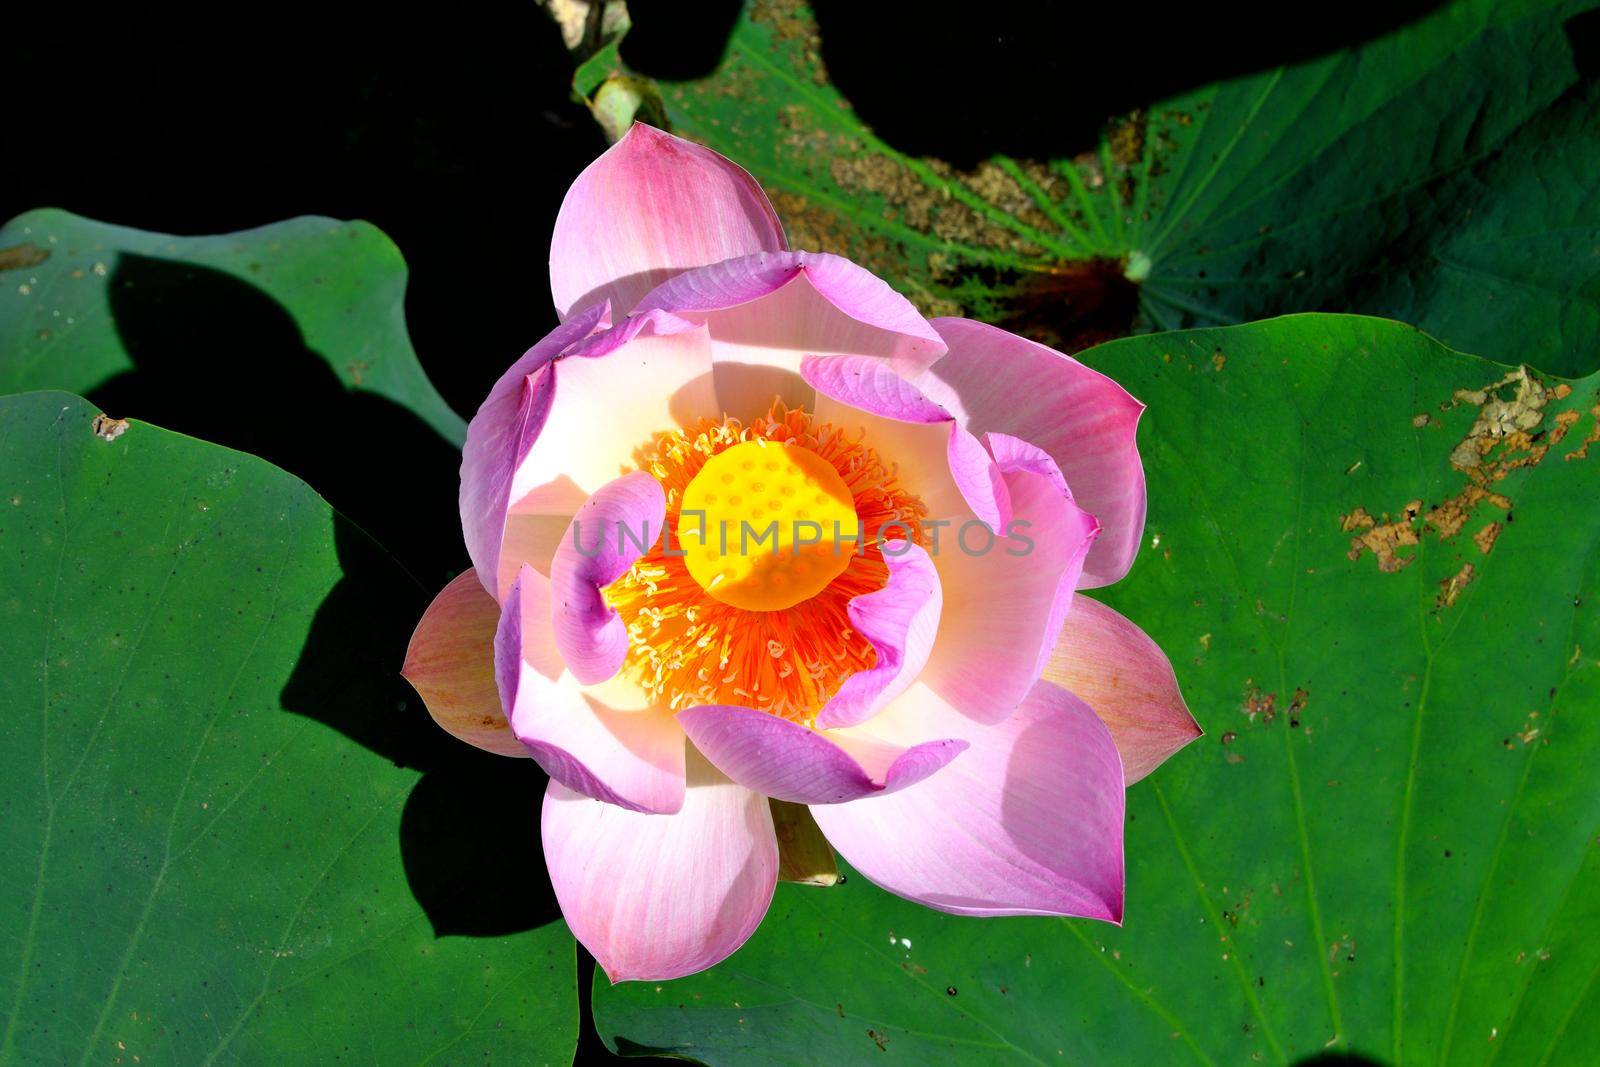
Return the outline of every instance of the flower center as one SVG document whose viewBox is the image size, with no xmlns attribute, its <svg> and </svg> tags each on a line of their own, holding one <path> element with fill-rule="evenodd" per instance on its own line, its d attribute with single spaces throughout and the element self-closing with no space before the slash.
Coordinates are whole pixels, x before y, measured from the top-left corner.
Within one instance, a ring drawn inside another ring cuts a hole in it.
<svg viewBox="0 0 1600 1067">
<path fill-rule="evenodd" d="M 639 453 L 639 466 L 653 475 L 666 491 L 669 538 L 662 538 L 604 593 L 627 626 L 630 646 L 624 670 L 660 702 L 674 710 L 705 704 L 739 704 L 808 724 L 849 675 L 876 665 L 876 650 L 852 627 L 847 610 L 852 598 L 883 588 L 888 575 L 879 542 L 887 536 L 926 544 L 924 503 L 898 483 L 896 469 L 864 441 L 862 432 L 813 421 L 807 413 L 775 404 L 770 414 L 746 425 L 732 419 L 703 421 L 693 429 L 662 434 Z M 788 539 L 773 553 L 774 538 L 754 539 L 775 520 Z M 714 558 L 708 549 L 719 549 L 719 523 L 728 523 L 729 550 Z M 746 521 L 753 527 L 745 553 L 737 554 L 739 534 Z M 702 519 L 684 511 L 705 511 L 706 541 L 683 535 L 700 531 Z M 818 544 L 798 545 L 817 533 L 806 521 L 823 527 Z"/>
<path fill-rule="evenodd" d="M 676 534 L 690 574 L 708 594 L 721 602 L 750 611 L 779 611 L 816 596 L 844 571 L 859 540 L 858 519 L 849 487 L 833 466 L 815 453 L 791 441 L 779 442 L 759 438 L 738 444 L 710 458 L 683 491 Z"/>
</svg>

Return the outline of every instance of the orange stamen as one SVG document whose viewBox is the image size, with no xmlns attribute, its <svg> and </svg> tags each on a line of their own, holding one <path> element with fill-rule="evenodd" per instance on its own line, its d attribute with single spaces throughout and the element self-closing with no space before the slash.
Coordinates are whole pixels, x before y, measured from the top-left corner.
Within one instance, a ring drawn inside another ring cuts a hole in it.
<svg viewBox="0 0 1600 1067">
<path fill-rule="evenodd" d="M 921 501 L 898 484 L 895 471 L 862 438 L 775 402 L 769 414 L 744 427 L 735 419 L 703 420 L 691 430 L 661 434 L 640 456 L 640 466 L 659 480 L 667 496 L 666 529 L 677 531 L 684 491 L 710 458 L 748 441 L 790 442 L 824 460 L 847 487 L 864 536 L 860 552 L 816 595 L 778 611 L 747 610 L 712 597 L 690 572 L 683 556 L 667 554 L 661 540 L 604 593 L 628 627 L 630 647 L 624 670 L 672 710 L 704 704 L 739 704 L 808 724 L 848 676 L 873 666 L 877 656 L 869 641 L 852 629 L 845 608 L 854 597 L 883 588 L 888 573 L 875 537 L 888 526 L 887 537 L 903 537 L 908 527 L 915 542 L 926 543 L 921 523 L 928 513 Z"/>
</svg>

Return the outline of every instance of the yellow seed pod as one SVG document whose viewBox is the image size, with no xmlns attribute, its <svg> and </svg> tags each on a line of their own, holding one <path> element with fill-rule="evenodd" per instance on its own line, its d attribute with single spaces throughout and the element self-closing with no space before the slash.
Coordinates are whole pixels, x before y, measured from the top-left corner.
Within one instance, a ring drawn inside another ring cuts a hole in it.
<svg viewBox="0 0 1600 1067">
<path fill-rule="evenodd" d="M 683 552 L 688 571 L 709 595 L 729 605 L 753 611 L 780 611 L 815 596 L 844 571 L 858 543 L 858 521 L 850 491 L 831 463 L 798 445 L 759 438 L 739 444 L 710 458 L 684 489 L 674 546 Z"/>
</svg>

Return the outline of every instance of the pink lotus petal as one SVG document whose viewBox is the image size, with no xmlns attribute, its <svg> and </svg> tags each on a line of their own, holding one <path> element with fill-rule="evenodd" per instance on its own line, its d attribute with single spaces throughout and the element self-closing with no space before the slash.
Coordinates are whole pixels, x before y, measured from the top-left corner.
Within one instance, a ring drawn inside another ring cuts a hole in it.
<svg viewBox="0 0 1600 1067">
<path fill-rule="evenodd" d="M 762 189 L 746 171 L 713 151 L 642 124 L 635 124 L 621 140 L 583 171 L 570 188 L 557 217 L 550 254 L 553 298 L 561 318 L 608 299 L 620 312 L 630 309 L 645 293 L 680 271 L 760 251 L 779 251 L 787 247 L 781 226 Z"/>
<path fill-rule="evenodd" d="M 637 450 L 664 430 L 678 429 L 719 414 L 710 376 L 710 342 L 705 330 L 662 314 L 630 319 L 611 329 L 567 339 L 561 348 L 541 343 L 514 370 L 537 364 L 522 382 L 522 397 L 507 416 L 506 403 L 491 396 L 467 431 L 467 453 L 461 468 L 461 518 L 475 562 L 481 555 L 494 563 L 498 580 L 491 591 L 503 598 L 524 562 L 548 575 L 555 547 L 577 509 L 599 487 L 637 466 Z M 576 332 L 599 315 L 588 311 L 550 335 Z M 491 427 L 499 427 L 499 448 L 490 449 Z M 482 421 L 484 441 L 475 451 L 474 438 Z"/>
<path fill-rule="evenodd" d="M 765 712 L 733 705 L 708 705 L 681 710 L 676 717 L 697 749 L 715 766 L 739 784 L 776 799 L 805 804 L 832 804 L 872 795 L 891 793 L 919 782 L 952 761 L 966 746 L 965 742 L 945 738 L 907 747 L 860 739 L 847 740 L 849 750 L 830 739 L 829 735 Z"/>
<path fill-rule="evenodd" d="M 950 349 L 918 382 L 930 398 L 952 411 L 966 428 L 977 435 L 996 430 L 1030 441 L 1047 451 L 1059 465 L 1079 504 L 1100 519 L 1106 533 L 1092 548 L 1083 574 L 1086 588 L 1110 584 L 1126 573 L 1137 551 L 1145 519 L 1145 478 L 1137 448 L 1136 428 L 1144 407 L 1111 379 L 1058 352 L 994 327 L 966 319 L 942 318 L 933 322 Z"/>
<path fill-rule="evenodd" d="M 596 358 L 611 354 L 646 331 L 653 336 L 670 336 L 688 332 L 697 328 L 696 324 L 660 310 L 653 310 L 629 317 L 612 328 L 592 334 L 571 346 L 563 354 L 563 358 Z"/>
<path fill-rule="evenodd" d="M 548 578 L 555 551 L 567 534 L 571 518 L 589 497 L 576 484 L 569 481 L 560 481 L 540 495 L 539 506 L 550 509 L 544 512 L 511 510 L 506 516 L 504 537 L 500 548 L 501 566 L 498 587 L 507 591 L 523 565 L 530 565 Z"/>
<path fill-rule="evenodd" d="M 1081 916 L 1121 922 L 1123 903 L 1123 770 L 1109 730 L 1082 701 L 1050 683 L 1039 683 L 1006 721 L 992 726 L 978 725 L 920 684 L 871 724 L 882 729 L 897 719 L 918 729 L 902 739 L 909 742 L 924 731 L 967 739 L 971 747 L 936 775 L 894 794 L 810 809 L 831 844 L 863 875 L 889 891 L 939 910 L 968 915 L 1044 914 Z"/>
<path fill-rule="evenodd" d="M 603 598 L 602 589 L 619 578 L 660 539 L 665 523 L 666 499 L 660 484 L 646 471 L 634 471 L 604 486 L 579 510 L 552 561 L 550 583 L 554 599 L 555 644 L 565 665 L 581 683 L 593 684 L 608 680 L 621 668 L 628 649 L 628 636 L 625 624 Z"/>
<path fill-rule="evenodd" d="M 497 584 L 494 579 L 500 572 L 500 553 L 512 496 L 513 476 L 540 434 L 549 410 L 550 381 L 533 381 L 562 350 L 592 332 L 606 320 L 608 309 L 602 304 L 558 327 L 525 354 L 500 377 L 469 424 L 463 455 L 459 503 L 465 541 L 474 570 L 490 593 L 498 598 L 510 582 Z"/>
<path fill-rule="evenodd" d="M 982 443 L 962 426 L 951 424 L 947 447 L 947 460 L 952 477 L 962 496 L 977 519 L 997 531 L 1005 530 L 1015 516 L 1008 485 L 994 458 Z"/>
<path fill-rule="evenodd" d="M 1088 555 L 1102 531 L 1097 518 L 1077 507 L 1063 475 L 1052 457 L 1037 446 L 1006 434 L 988 433 L 984 439 L 998 469 L 1003 472 L 1008 488 L 1014 481 L 1036 491 L 1049 507 L 1059 507 L 1061 499 L 1068 503 L 1062 514 L 1072 530 L 1083 530 L 1086 539 L 1077 553 L 1069 555 L 1058 581 L 1052 606 L 1045 628 L 1046 636 L 1058 633 L 1072 603 Z M 1037 669 L 1042 672 L 1054 640 L 1048 638 L 1037 662 Z"/>
<path fill-rule="evenodd" d="M 722 310 L 757 300 L 782 288 L 797 278 L 813 253 L 779 251 L 754 253 L 704 265 L 681 273 L 655 287 L 635 305 L 634 314 L 642 314 L 654 308 L 678 314 L 702 313 Z"/>
<path fill-rule="evenodd" d="M 884 463 L 893 468 L 896 483 L 921 500 L 927 509 L 931 536 L 939 537 L 939 550 L 933 552 L 936 562 L 944 544 L 964 522 L 975 520 L 973 511 L 952 472 L 949 455 L 953 423 L 903 423 L 863 411 L 818 393 L 815 398 L 814 421 L 833 426 L 851 435 L 861 434 L 863 443 L 875 450 Z M 969 470 L 963 480 L 974 482 Z"/>
<path fill-rule="evenodd" d="M 804 356 L 800 365 L 804 382 L 815 390 L 816 419 L 846 429 L 862 428 L 868 444 L 897 468 L 902 484 L 923 499 L 932 518 L 959 523 L 975 517 L 995 529 L 1003 529 L 1010 518 L 1010 502 L 1002 476 L 984 445 L 955 423 L 954 418 L 880 358 L 854 356 Z"/>
<path fill-rule="evenodd" d="M 705 332 L 663 315 L 630 320 L 603 332 L 607 308 L 597 305 L 556 329 L 503 374 L 470 424 L 463 456 L 460 507 L 467 548 L 479 575 L 497 575 L 490 593 L 502 597 L 524 561 L 547 573 L 554 543 L 573 513 L 592 491 L 633 465 L 633 451 L 656 433 L 719 415 L 712 386 L 710 344 Z M 590 351 L 592 358 L 572 361 L 569 350 Z"/>
<path fill-rule="evenodd" d="M 538 438 L 517 467 L 510 491 L 510 515 L 571 518 L 574 507 L 617 476 L 638 468 L 638 452 L 662 432 L 695 425 L 700 419 L 720 416 L 710 374 L 710 343 L 705 330 L 664 316 L 633 318 L 570 348 L 542 371 L 539 382 L 549 379 L 546 417 Z M 540 572 L 550 568 L 548 558 L 519 558 L 501 563 L 501 590 L 506 588 L 521 563 L 532 563 Z"/>
<path fill-rule="evenodd" d="M 989 435 L 1002 459 L 995 464 L 1003 475 L 1013 515 L 991 542 L 982 530 L 968 539 L 957 534 L 956 543 L 936 556 L 945 600 L 941 631 L 923 676 L 943 697 L 980 722 L 995 723 L 1011 712 L 1036 683 L 1067 611 L 1086 556 L 1099 530 L 1095 519 L 1076 505 L 1050 459 L 1018 440 Z"/>
<path fill-rule="evenodd" d="M 943 342 L 912 305 L 882 280 L 842 257 L 819 253 L 789 252 L 749 255 L 680 274 L 655 289 L 637 304 L 636 314 L 657 308 L 709 327 L 716 364 L 717 397 L 726 413 L 746 421 L 766 414 L 775 397 L 792 407 L 811 408 L 812 389 L 798 376 L 803 356 L 851 355 L 877 357 L 906 379 L 922 372 L 943 353 Z"/>
<path fill-rule="evenodd" d="M 1153 640 L 1138 627 L 1112 609 L 1088 597 L 1076 596 L 1042 676 L 1083 699 L 1109 727 L 1122 759 L 1128 785 L 1144 777 L 1203 732 L 1187 710 L 1169 660 Z"/>
<path fill-rule="evenodd" d="M 553 781 L 547 789 L 542 812 L 542 842 L 549 873 L 563 916 L 577 939 L 593 954 L 611 981 L 672 979 L 703 970 L 728 957 L 754 932 L 766 912 L 775 889 L 778 864 L 777 846 L 767 799 L 726 779 L 697 753 L 689 753 L 688 784 L 682 810 L 672 815 L 641 814 L 590 799 Z"/>
<path fill-rule="evenodd" d="M 925 550 L 909 541 L 886 541 L 882 555 L 890 573 L 884 588 L 853 598 L 846 609 L 853 629 L 871 643 L 876 653 L 876 665 L 850 675 L 816 716 L 816 725 L 822 729 L 852 726 L 865 721 L 902 692 L 915 680 L 925 666 L 936 636 L 942 609 L 942 595 L 936 568 Z"/>
<path fill-rule="evenodd" d="M 572 484 L 587 495 L 637 465 L 636 450 L 653 442 L 655 434 L 692 425 L 700 418 L 719 416 L 711 380 L 711 351 L 706 331 L 667 316 L 637 317 L 571 346 L 545 369 L 552 379 L 550 406 L 538 441 L 516 470 L 511 496 L 516 509 L 526 512 L 553 486 Z"/>
<path fill-rule="evenodd" d="M 1034 444 L 1012 435 L 996 432 L 990 432 L 984 436 L 988 451 L 996 465 L 1006 473 L 1020 472 L 1036 475 L 1049 479 L 1071 500 L 1072 496 L 1070 487 L 1055 460 L 1048 452 Z"/>
<path fill-rule="evenodd" d="M 801 376 L 812 388 L 839 402 L 897 421 L 919 423 L 938 423 L 954 421 L 950 413 L 929 399 L 912 383 L 897 373 L 881 359 L 871 357 L 847 356 L 803 356 L 800 367 Z"/>
<path fill-rule="evenodd" d="M 501 707 L 494 672 L 494 637 L 500 609 L 470 568 L 446 585 L 427 608 L 411 638 L 401 672 L 420 695 L 435 722 L 453 736 L 479 748 L 502 755 L 526 757 L 529 753 L 513 734 Z"/>
<path fill-rule="evenodd" d="M 506 600 L 494 638 L 494 666 L 499 695 L 513 732 L 547 774 L 569 788 L 596 799 L 634 810 L 671 813 L 680 809 L 684 799 L 685 736 L 669 711 L 650 700 L 638 687 L 620 677 L 598 686 L 583 686 L 563 665 L 552 624 L 552 594 L 549 580 L 529 566 L 523 567 Z"/>
</svg>

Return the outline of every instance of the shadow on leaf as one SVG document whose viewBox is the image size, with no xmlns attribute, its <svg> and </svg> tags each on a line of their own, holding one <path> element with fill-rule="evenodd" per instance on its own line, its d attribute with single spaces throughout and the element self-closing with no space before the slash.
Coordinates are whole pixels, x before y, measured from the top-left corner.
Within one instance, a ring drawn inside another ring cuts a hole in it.
<svg viewBox="0 0 1600 1067">
<path fill-rule="evenodd" d="M 1038 1 L 964 8 L 965 17 L 907 17 L 901 5 L 813 0 L 821 39 L 820 53 L 832 80 L 866 124 L 891 145 L 910 154 L 935 156 L 967 169 L 995 154 L 1050 159 L 1093 149 L 1107 119 L 1211 83 L 1307 60 L 1379 37 L 1439 7 L 1441 0 L 1354 0 L 1311 20 L 1317 31 L 1307 33 L 1307 13 L 1301 8 L 1264 8 L 1257 5 L 1169 5 L 1155 11 L 1121 5 L 1076 5 Z"/>
<path fill-rule="evenodd" d="M 134 417 L 263 457 L 310 483 L 330 503 L 370 533 L 430 587 L 466 564 L 455 503 L 459 454 L 414 414 L 380 396 L 346 389 L 323 357 L 307 347 L 293 319 L 271 296 L 230 274 L 180 261 L 123 253 L 117 258 L 108 291 L 112 321 L 135 366 L 94 391 L 90 399 L 115 417 Z"/>
<path fill-rule="evenodd" d="M 335 539 L 343 577 L 317 610 L 301 656 L 281 695 L 284 708 L 320 721 L 396 764 L 425 772 L 407 798 L 400 824 L 401 853 L 411 891 L 428 916 L 436 936 L 498 936 L 531 929 L 561 917 L 543 867 L 538 813 L 546 779 L 533 762 L 483 753 L 448 736 L 433 723 L 421 701 L 397 672 L 412 630 L 428 599 L 412 582 L 396 582 L 393 564 L 363 531 L 336 517 Z"/>
<path fill-rule="evenodd" d="M 545 780 L 532 762 L 488 755 L 455 741 L 434 725 L 418 697 L 398 675 L 409 637 L 431 594 L 464 554 L 455 499 L 459 454 L 411 413 L 381 397 L 347 390 L 320 355 L 307 347 L 289 314 L 261 290 L 229 274 L 177 261 L 127 254 L 117 260 L 109 289 L 112 318 L 135 366 L 94 393 L 93 401 L 117 417 L 132 416 L 264 457 L 310 483 L 350 519 L 335 516 L 335 542 L 344 576 L 319 607 L 298 662 L 281 695 L 285 708 L 321 721 L 396 764 L 425 772 L 407 800 L 400 826 L 400 845 L 410 887 L 438 935 L 492 936 L 530 929 L 560 917 L 542 867 L 537 814 Z M 427 590 L 398 576 L 393 563 L 365 530 L 426 578 Z"/>
</svg>

